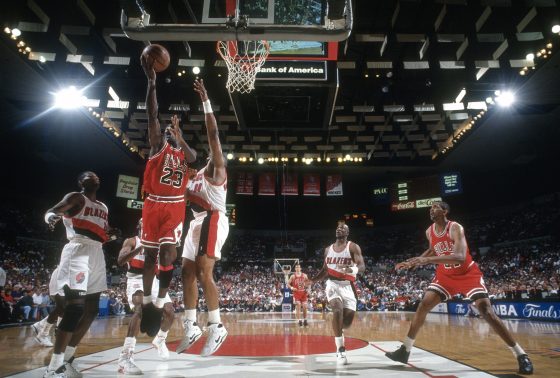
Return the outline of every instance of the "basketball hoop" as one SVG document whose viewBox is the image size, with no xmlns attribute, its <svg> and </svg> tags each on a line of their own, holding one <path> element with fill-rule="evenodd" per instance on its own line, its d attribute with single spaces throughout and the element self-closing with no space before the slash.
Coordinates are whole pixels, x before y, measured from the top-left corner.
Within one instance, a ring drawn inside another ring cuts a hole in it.
<svg viewBox="0 0 560 378">
<path fill-rule="evenodd" d="M 270 45 L 265 39 L 258 41 L 217 41 L 217 51 L 225 62 L 228 69 L 228 77 L 226 87 L 230 92 L 249 93 L 255 88 L 254 85 L 257 73 L 265 62 L 270 50 Z"/>
</svg>

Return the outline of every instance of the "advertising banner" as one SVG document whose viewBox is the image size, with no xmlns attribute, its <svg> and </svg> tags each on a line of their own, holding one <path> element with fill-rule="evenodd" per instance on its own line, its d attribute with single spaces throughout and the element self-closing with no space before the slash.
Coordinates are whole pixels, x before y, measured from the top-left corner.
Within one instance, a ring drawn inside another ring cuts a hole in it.
<svg viewBox="0 0 560 378">
<path fill-rule="evenodd" d="M 273 196 L 276 194 L 276 190 L 275 175 L 270 172 L 265 173 L 261 173 L 259 176 L 259 187 L 258 194 L 264 196 Z"/>
<path fill-rule="evenodd" d="M 493 301 L 492 304 L 494 311 L 499 317 L 538 320 L 543 320 L 560 321 L 560 302 L 527 302 Z M 448 311 L 450 314 L 465 315 L 468 310 L 468 302 L 448 302 Z"/>
<path fill-rule="evenodd" d="M 320 178 L 318 174 L 305 174 L 303 177 L 303 195 L 306 196 L 320 196 Z"/>
<path fill-rule="evenodd" d="M 298 179 L 297 174 L 293 173 L 286 173 L 282 175 L 281 190 L 281 194 L 284 195 L 297 196 L 298 194 Z"/>
<path fill-rule="evenodd" d="M 138 195 L 139 182 L 139 178 L 125 175 L 119 175 L 118 180 L 117 186 L 116 197 L 131 199 L 136 199 Z"/>
<path fill-rule="evenodd" d="M 252 173 L 248 173 L 240 172 L 237 176 L 236 190 L 236 194 L 241 195 L 253 195 L 253 191 L 254 183 L 253 175 Z"/>
<path fill-rule="evenodd" d="M 342 196 L 343 194 L 343 189 L 342 184 L 341 175 L 327 175 L 326 178 L 326 195 L 329 196 Z"/>
</svg>

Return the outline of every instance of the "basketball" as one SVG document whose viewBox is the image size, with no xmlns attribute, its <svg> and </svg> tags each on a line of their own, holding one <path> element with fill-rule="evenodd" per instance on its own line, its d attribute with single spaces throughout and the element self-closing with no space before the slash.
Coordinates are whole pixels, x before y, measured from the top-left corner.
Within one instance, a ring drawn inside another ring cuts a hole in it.
<svg viewBox="0 0 560 378">
<path fill-rule="evenodd" d="M 156 72 L 161 72 L 167 69 L 170 63 L 170 56 L 167 50 L 162 46 L 158 44 L 151 44 L 144 48 L 142 54 L 152 59 L 153 63 L 153 67 Z"/>
</svg>

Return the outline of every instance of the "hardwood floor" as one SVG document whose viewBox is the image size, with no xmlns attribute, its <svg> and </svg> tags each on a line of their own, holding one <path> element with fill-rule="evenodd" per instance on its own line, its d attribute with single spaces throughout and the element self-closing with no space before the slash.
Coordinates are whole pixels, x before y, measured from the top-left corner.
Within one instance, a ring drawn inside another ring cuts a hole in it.
<svg viewBox="0 0 560 378">
<path fill-rule="evenodd" d="M 429 314 L 423 329 L 419 333 L 415 346 L 424 350 L 495 375 L 516 374 L 517 362 L 508 348 L 482 319 L 438 314 Z M 269 313 L 241 314 L 222 314 L 222 320 L 230 336 L 273 335 L 288 340 L 307 340 L 311 336 L 330 336 L 316 345 L 324 348 L 334 355 L 335 349 L 330 324 L 331 314 L 311 314 L 309 327 L 300 328 L 291 314 Z M 536 377 L 548 377 L 559 376 L 560 366 L 560 323 L 537 322 L 506 320 L 505 324 L 519 343 L 529 354 L 534 364 Z M 0 329 L 0 376 L 36 369 L 48 364 L 53 349 L 39 346 L 35 341 L 31 326 Z M 345 332 L 345 337 L 372 342 L 375 347 L 378 342 L 401 341 L 407 332 L 412 313 L 363 313 L 357 313 L 352 327 Z M 122 346 L 130 317 L 111 317 L 97 319 L 76 351 L 78 357 Z M 168 337 L 170 350 L 182 336 L 182 314 L 178 314 Z M 228 351 L 239 351 L 236 356 L 244 356 L 244 349 L 239 345 L 230 345 Z M 304 350 L 303 354 L 313 354 L 316 347 L 307 349 L 298 344 L 298 351 Z M 152 340 L 145 336 L 140 336 L 137 343 L 148 343 Z M 200 324 L 206 324 L 206 313 L 199 316 Z M 261 350 L 261 356 L 266 356 L 267 351 Z M 413 350 L 411 360 L 416 354 Z M 119 357 L 117 351 L 113 358 Z M 251 340 L 240 338 L 236 340 Z"/>
</svg>

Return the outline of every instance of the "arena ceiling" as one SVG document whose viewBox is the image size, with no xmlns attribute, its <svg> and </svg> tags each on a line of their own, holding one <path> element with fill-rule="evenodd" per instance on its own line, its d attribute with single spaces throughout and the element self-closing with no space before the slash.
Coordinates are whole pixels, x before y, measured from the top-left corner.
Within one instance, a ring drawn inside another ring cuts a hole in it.
<svg viewBox="0 0 560 378">
<path fill-rule="evenodd" d="M 199 66 L 216 111 L 224 152 L 232 152 L 235 157 L 259 158 L 280 157 L 299 158 L 308 158 L 335 159 L 349 155 L 363 160 L 351 165 L 366 167 L 401 167 L 419 170 L 458 164 L 488 165 L 531 160 L 557 142 L 558 107 L 560 103 L 558 57 L 560 35 L 551 32 L 552 26 L 560 23 L 560 8 L 557 0 L 453 0 L 443 1 L 355 0 L 354 5 L 354 26 L 349 40 L 338 44 L 339 85 L 332 118 L 324 127 L 256 129 L 239 124 L 230 97 L 224 87 L 227 73 L 211 42 L 160 42 L 171 52 L 172 60 L 168 70 L 160 74 L 158 90 L 161 120 L 166 121 L 175 113 L 182 114 L 186 140 L 201 151 L 208 149 L 200 101 L 192 89 L 192 66 Z M 80 117 L 90 119 L 87 136 L 92 142 L 91 153 L 111 164 L 127 155 L 126 163 L 139 165 L 142 161 L 139 155 L 146 151 L 146 117 L 143 107 L 146 81 L 137 59 L 145 44 L 125 37 L 119 25 L 120 11 L 119 2 L 86 0 L 28 0 L 2 2 L 2 28 L 18 28 L 23 32 L 16 40 L 2 31 L 3 75 L 2 103 L 21 123 L 21 113 L 28 119 L 50 106 L 51 93 L 67 85 L 89 88 L 84 92 L 91 101 L 92 111 Z M 201 0 L 146 1 L 153 21 L 193 23 L 201 5 Z M 47 161 L 65 161 L 75 155 L 66 138 L 60 137 L 43 156 Z M 494 97 L 497 90 L 514 92 L 518 100 L 506 110 L 487 103 L 485 99 Z M 48 123 L 69 121 L 68 116 L 48 114 L 41 119 Z M 99 113 L 120 135 L 115 137 L 91 112 Z M 522 143 L 528 139 L 533 142 L 528 147 Z M 504 123 L 518 126 L 508 130 Z M 534 59 L 526 60 L 529 53 L 535 54 Z"/>
</svg>

